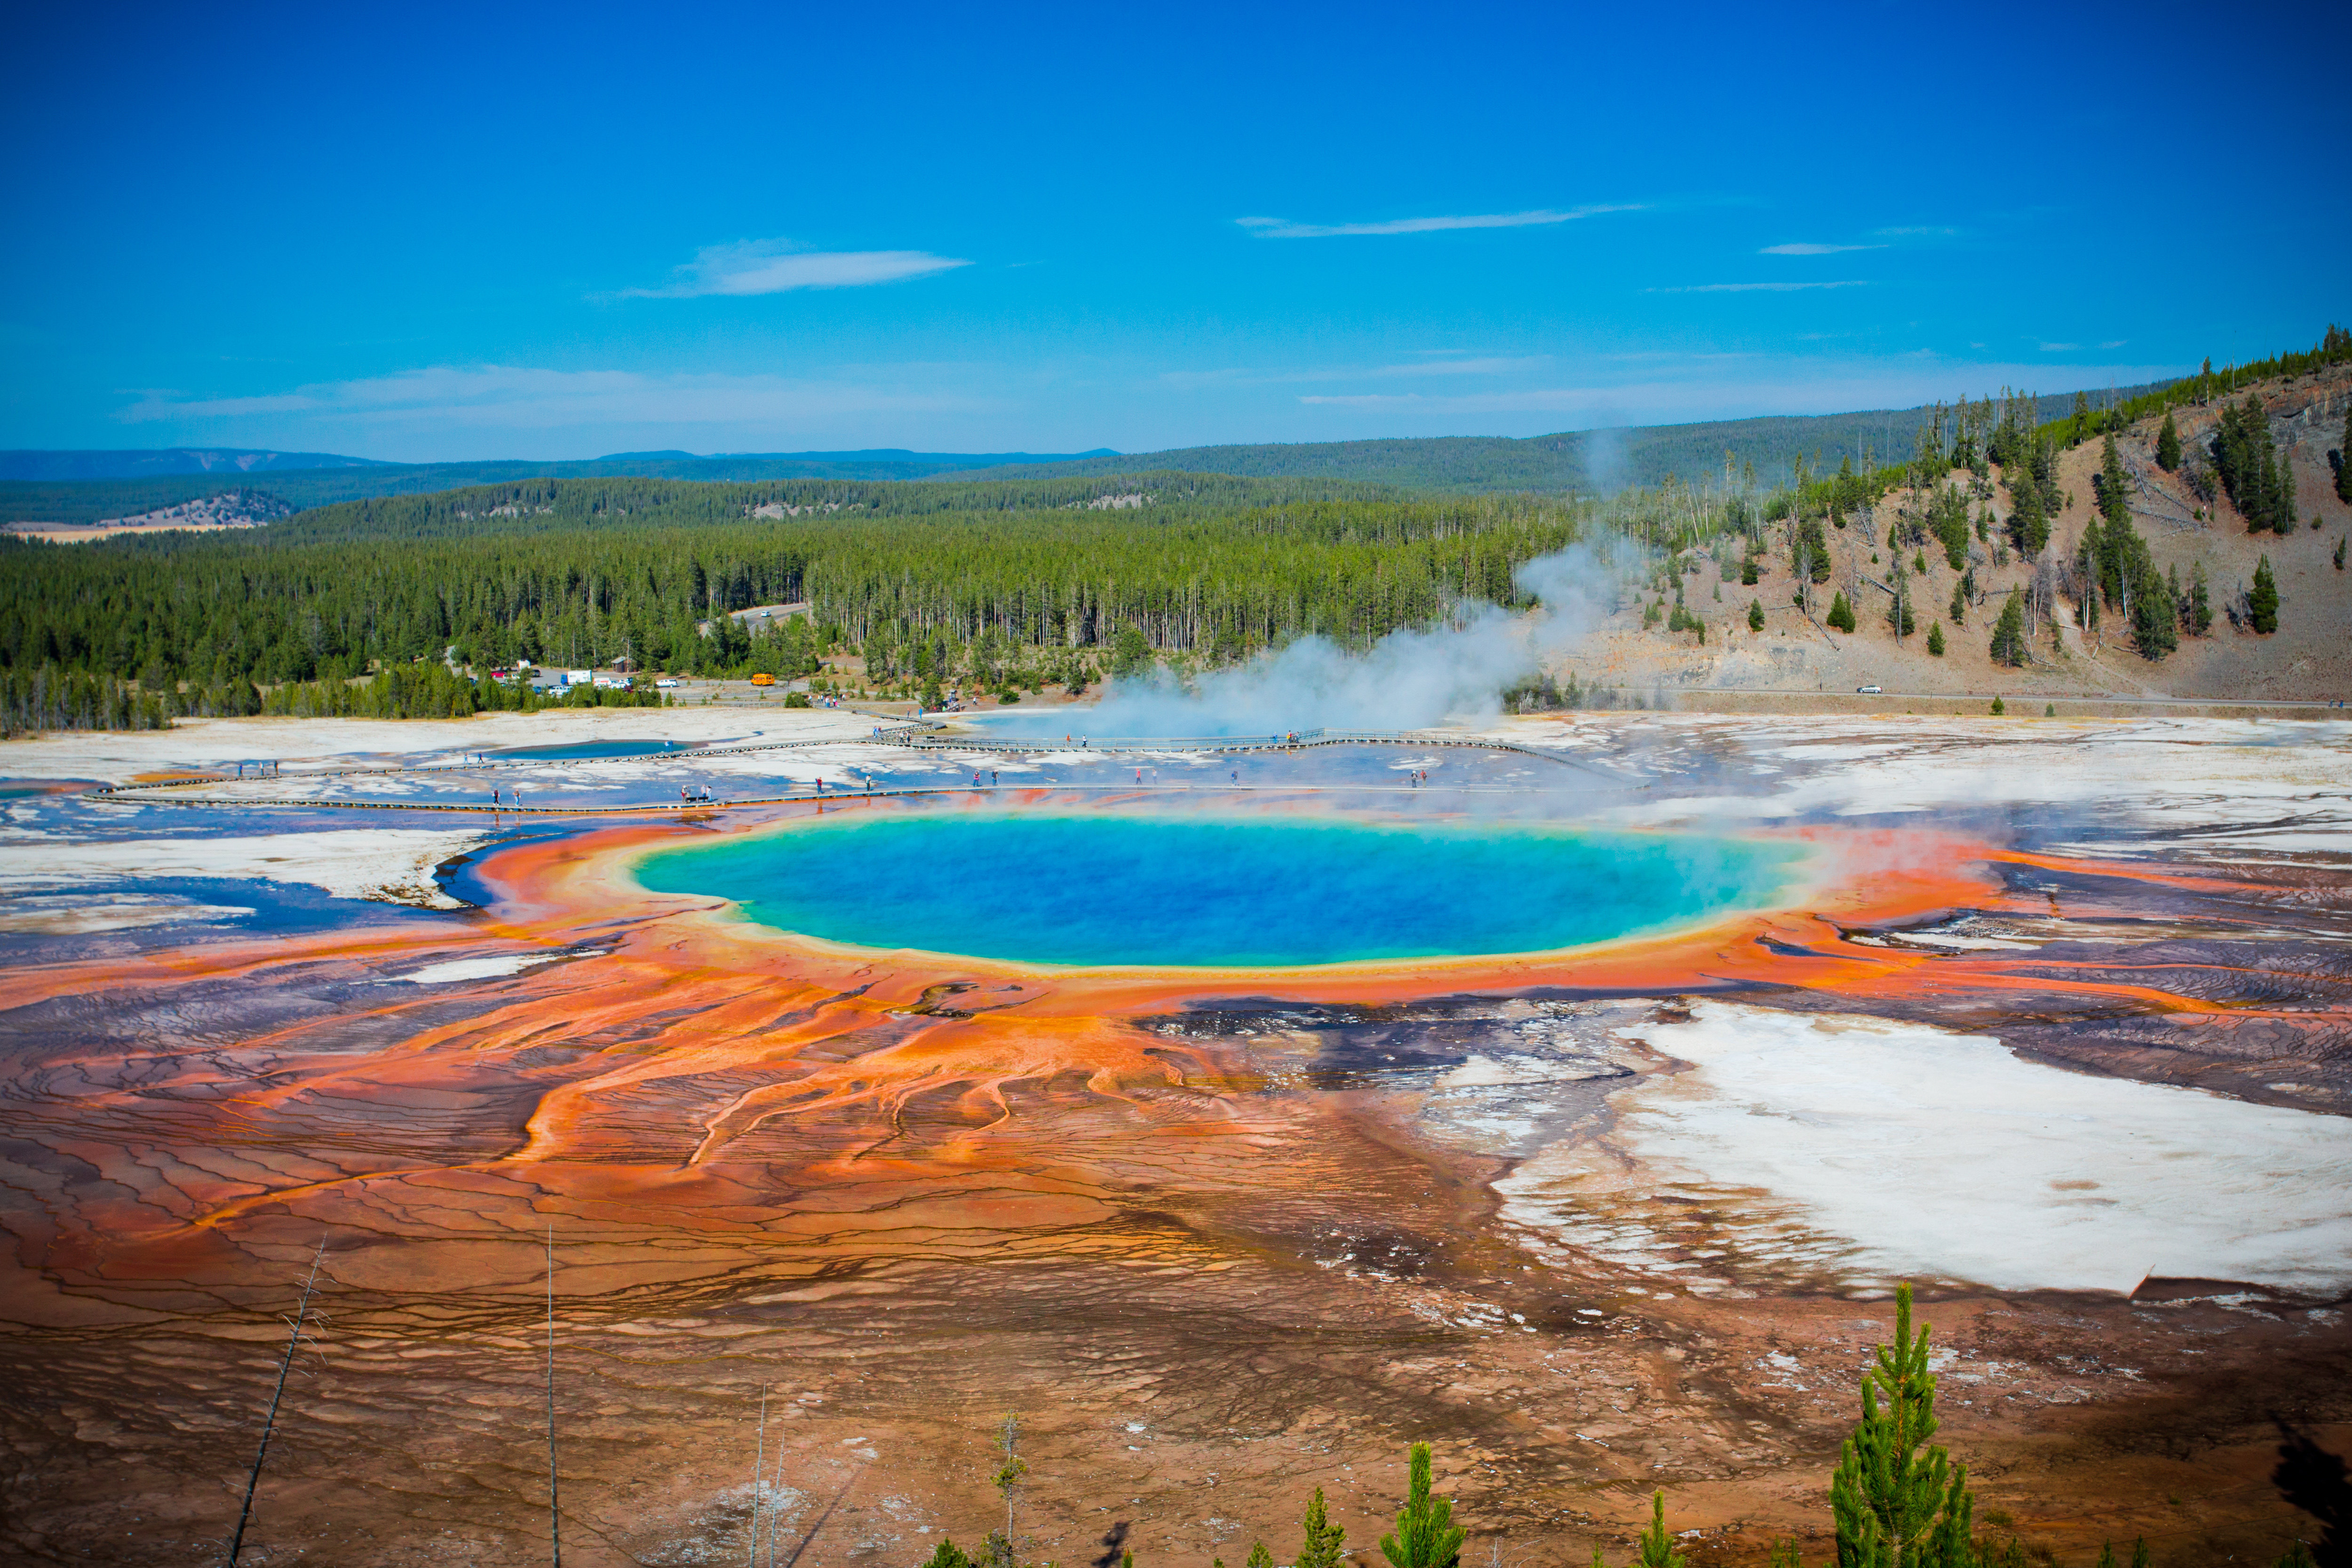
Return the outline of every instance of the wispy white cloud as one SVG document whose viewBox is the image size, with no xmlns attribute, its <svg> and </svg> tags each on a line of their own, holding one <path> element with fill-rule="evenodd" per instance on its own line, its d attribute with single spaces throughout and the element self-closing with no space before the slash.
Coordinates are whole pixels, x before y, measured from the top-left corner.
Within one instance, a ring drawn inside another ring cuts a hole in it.
<svg viewBox="0 0 2352 1568">
<path fill-rule="evenodd" d="M 2127 340 L 2103 340 L 2099 346 L 2102 350 L 2111 350 L 2126 346 Z"/>
<path fill-rule="evenodd" d="M 1384 366 L 1364 373 L 1384 377 L 1417 377 L 1433 375 L 1506 375 L 1529 371 L 1549 362 L 1551 357 L 1547 354 L 1517 357 L 1475 357 L 1433 359 L 1421 362 Z"/>
<path fill-rule="evenodd" d="M 2079 350 L 2082 345 L 2076 342 L 2042 341 L 2038 343 L 2039 350 L 2045 352 L 2054 352 L 2074 351 Z"/>
<path fill-rule="evenodd" d="M 901 281 L 971 265 L 967 260 L 908 250 L 829 252 L 803 249 L 786 238 L 745 241 L 701 248 L 693 261 L 677 268 L 670 285 L 622 290 L 623 298 L 688 298 L 707 296 L 757 296 L 801 289 L 858 287 Z"/>
<path fill-rule="evenodd" d="M 1778 292 L 1837 288 L 1869 286 L 1868 280 L 1745 282 L 1652 287 L 1645 292 L 1671 294 L 1695 293 Z"/>
<path fill-rule="evenodd" d="M 1759 254 L 1777 256 L 1811 256 L 1885 248 L 1884 244 L 1845 244 L 1789 243 L 1763 247 Z"/>
<path fill-rule="evenodd" d="M 1875 235 L 1886 238 L 1914 238 L 1953 237 L 1960 232 L 1956 228 L 1940 226 L 1891 226 L 1870 231 Z"/>
<path fill-rule="evenodd" d="M 1259 238 L 1286 239 L 1407 235 L 1451 230 L 1502 228 L 1559 225 L 1601 214 L 1643 210 L 1639 204 L 1594 204 L 1570 210 L 1541 209 L 1508 214 L 1444 215 L 1332 225 L 1318 225 L 1269 216 L 1239 217 L 1234 222 Z"/>
<path fill-rule="evenodd" d="M 1230 367 L 1203 371 L 1174 371 L 1162 372 L 1157 379 L 1160 383 L 1181 391 L 1213 386 L 1247 386 L 1359 381 L 1370 378 L 1397 379 L 1465 375 L 1506 376 L 1531 371 L 1550 363 L 1552 356 L 1466 356 L 1456 350 L 1417 350 L 1433 357 L 1418 362 L 1372 366 L 1331 366 L 1286 369 Z"/>
<path fill-rule="evenodd" d="M 566 371 L 492 364 L 428 367 L 378 377 L 307 385 L 288 392 L 246 397 L 183 400 L 164 392 L 150 392 L 115 415 L 125 423 L 219 423 L 294 416 L 305 425 L 362 432 L 386 427 L 548 430 L 583 426 L 741 425 L 822 419 L 855 413 L 923 413 L 972 408 L 972 400 L 900 386 L 763 375 L 696 374 L 649 375 L 622 371 Z"/>
</svg>

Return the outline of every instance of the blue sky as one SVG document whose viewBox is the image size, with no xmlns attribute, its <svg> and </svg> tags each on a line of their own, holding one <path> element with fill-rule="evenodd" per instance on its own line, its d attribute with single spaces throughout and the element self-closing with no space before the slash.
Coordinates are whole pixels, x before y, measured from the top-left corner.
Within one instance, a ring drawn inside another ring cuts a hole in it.
<svg viewBox="0 0 2352 1568">
<path fill-rule="evenodd" d="M 17 13 L 5 116 L 10 242 L 0 249 L 0 446 L 251 445 L 408 459 L 583 456 L 626 449 L 1050 451 L 1564 429 L 1918 402 L 2014 383 L 2042 391 L 2122 382 L 2307 343 L 2352 308 L 2344 161 L 2352 143 L 2352 8 L 2150 6 L 1549 7 L 47 7 Z"/>
</svg>

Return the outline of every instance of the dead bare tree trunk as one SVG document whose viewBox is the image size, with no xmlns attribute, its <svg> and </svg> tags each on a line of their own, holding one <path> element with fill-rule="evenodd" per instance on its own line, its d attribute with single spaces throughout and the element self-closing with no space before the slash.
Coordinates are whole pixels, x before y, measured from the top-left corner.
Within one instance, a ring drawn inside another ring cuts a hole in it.
<svg viewBox="0 0 2352 1568">
<path fill-rule="evenodd" d="M 769 1385 L 762 1384 L 754 1468 L 752 1472 L 753 1487 L 749 1552 L 747 1555 L 747 1568 L 756 1568 L 760 1543 L 761 1507 L 764 1484 L 764 1438 Z"/>
<path fill-rule="evenodd" d="M 265 1421 L 265 1427 L 259 1442 L 227 1556 L 228 1568 L 236 1568 L 258 1483 L 263 1469 L 293 1355 L 298 1348 L 307 1317 L 308 1305 L 314 1290 L 316 1276 L 323 1258 L 324 1241 L 320 1240 L 304 1286 L 288 1344 L 283 1354 Z"/>
<path fill-rule="evenodd" d="M 545 1275 L 546 1302 L 546 1402 L 550 1490 L 551 1541 L 553 1568 L 561 1568 L 560 1515 L 558 1510 L 557 1437 L 555 1412 L 554 1317 L 552 1308 L 552 1245 L 551 1226 L 547 1230 Z"/>
</svg>

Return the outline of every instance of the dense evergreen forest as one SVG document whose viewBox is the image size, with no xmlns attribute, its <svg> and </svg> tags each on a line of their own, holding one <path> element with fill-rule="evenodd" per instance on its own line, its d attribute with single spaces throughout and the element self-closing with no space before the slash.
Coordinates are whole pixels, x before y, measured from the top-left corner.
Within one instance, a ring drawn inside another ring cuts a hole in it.
<svg viewBox="0 0 2352 1568">
<path fill-rule="evenodd" d="M 1079 479 L 1007 485 L 704 486 L 653 480 L 540 481 L 322 508 L 263 530 L 166 535 L 75 546 L 0 543 L 0 671 L 136 682 L 142 694 L 204 692 L 207 711 L 250 711 L 252 687 L 347 678 L 405 664 L 601 665 L 625 655 L 642 668 L 705 673 L 807 674 L 814 647 L 856 643 L 875 669 L 928 676 L 975 667 L 974 646 L 1055 652 L 1061 677 L 1083 679 L 1135 645 L 1224 661 L 1311 631 L 1360 646 L 1399 626 L 1426 622 L 1461 597 L 1509 600 L 1513 567 L 1580 537 L 1587 508 L 1529 498 L 1397 499 L 1327 481 L 1293 484 L 1162 474 L 1129 491 Z M 730 611 L 806 602 L 812 612 L 749 630 Z"/>
</svg>

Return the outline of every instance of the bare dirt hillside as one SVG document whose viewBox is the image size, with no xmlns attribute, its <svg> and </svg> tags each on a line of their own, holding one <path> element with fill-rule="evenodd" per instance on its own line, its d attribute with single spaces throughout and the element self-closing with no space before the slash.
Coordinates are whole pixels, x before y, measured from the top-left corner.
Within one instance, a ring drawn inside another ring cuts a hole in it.
<svg viewBox="0 0 2352 1568">
<path fill-rule="evenodd" d="M 1889 622 L 1894 534 L 1914 500 L 1900 490 L 1825 530 L 1832 555 L 1831 578 L 1814 589 L 1811 615 L 1794 606 L 1790 525 L 1767 525 L 1760 582 L 1743 587 L 1738 539 L 1684 558 L 1683 603 L 1705 623 L 1704 634 L 1643 626 L 1643 606 L 1660 598 L 1659 589 L 1627 592 L 1618 611 L 1555 664 L 1555 676 L 1617 686 L 1626 698 L 1688 689 L 1838 693 L 1876 684 L 1889 694 L 1952 696 L 2181 698 L 2217 701 L 2352 701 L 2352 571 L 2336 567 L 2333 552 L 2352 530 L 2352 509 L 2336 497 L 2328 451 L 2340 445 L 2352 375 L 2340 371 L 2255 388 L 2296 482 L 2298 523 L 2292 536 L 2252 535 L 2225 498 L 2209 506 L 2154 461 L 2159 416 L 2118 437 L 2119 451 L 2136 483 L 2135 521 L 2159 568 L 2177 568 L 2184 583 L 2203 564 L 2215 613 L 2209 635 L 2181 637 L 2178 652 L 2153 662 L 2133 651 L 2122 619 L 2109 611 L 2096 634 L 2086 638 L 2059 566 L 2075 557 L 2093 507 L 2102 445 L 2095 439 L 2062 455 L 2058 475 L 2067 499 L 2041 557 L 2028 560 L 2007 548 L 2000 531 L 2011 505 L 1997 467 L 1990 496 L 1971 501 L 1970 515 L 1990 523 L 1969 554 L 1976 591 L 1955 619 L 1950 603 L 1961 579 L 1935 543 L 1901 551 L 1915 602 L 1916 634 L 1898 640 Z M 2022 669 L 1998 664 L 1990 654 L 1990 631 L 2011 588 L 2032 590 L 2040 572 L 2046 612 L 2032 618 L 2032 661 Z M 2239 603 L 2263 556 L 2272 561 L 2281 601 L 2279 631 L 2261 636 L 2233 622 L 2227 608 Z M 2220 404 L 2176 411 L 2183 448 L 2192 451 L 2212 441 Z M 1822 624 L 1837 591 L 1849 596 L 1858 624 L 1850 636 Z M 1927 652 L 1928 630 L 1940 622 L 1948 649 L 1940 658 Z M 1751 601 L 1764 611 L 1764 630 L 1751 632 L 1746 619 Z M 1955 469 L 1946 482 L 1967 487 L 1972 476 Z"/>
</svg>

